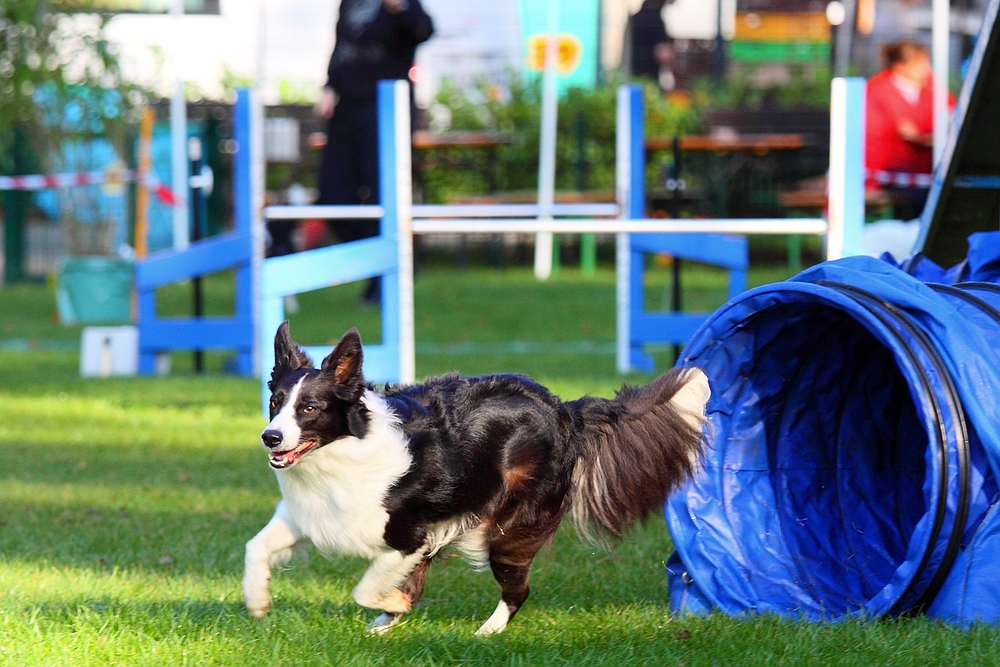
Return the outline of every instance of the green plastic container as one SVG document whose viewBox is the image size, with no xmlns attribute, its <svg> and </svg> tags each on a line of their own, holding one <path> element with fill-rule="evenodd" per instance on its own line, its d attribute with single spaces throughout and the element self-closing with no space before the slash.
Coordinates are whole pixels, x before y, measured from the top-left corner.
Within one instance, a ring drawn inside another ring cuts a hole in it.
<svg viewBox="0 0 1000 667">
<path fill-rule="evenodd" d="M 71 257 L 65 259 L 59 272 L 56 293 L 57 308 L 61 322 L 65 324 L 122 324 L 131 322 L 131 292 L 134 281 L 134 267 L 132 262 L 116 258 L 96 257 Z"/>
</svg>

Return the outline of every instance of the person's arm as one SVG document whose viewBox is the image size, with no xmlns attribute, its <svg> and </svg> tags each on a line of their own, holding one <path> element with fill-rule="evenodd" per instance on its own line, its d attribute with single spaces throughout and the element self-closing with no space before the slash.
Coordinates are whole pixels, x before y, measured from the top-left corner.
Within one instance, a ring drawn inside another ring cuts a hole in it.
<svg viewBox="0 0 1000 667">
<path fill-rule="evenodd" d="M 336 45 L 335 46 L 328 62 L 327 71 L 327 80 L 324 86 L 324 90 L 323 95 L 326 95 L 328 91 L 333 94 L 335 100 L 336 92 L 339 87 L 339 69 L 337 61 L 337 50 Z M 343 37 L 341 33 L 341 23 L 339 20 L 335 32 L 335 44 L 341 44 Z M 319 110 L 317 106 L 317 114 Z"/>
<path fill-rule="evenodd" d="M 883 89 L 875 79 L 869 82 L 866 92 L 865 141 L 865 168 L 876 170 L 884 168 L 887 158 L 885 153 L 887 137 L 897 130 L 892 126 L 891 114 L 883 99 Z"/>
<path fill-rule="evenodd" d="M 324 119 L 329 119 L 333 114 L 336 104 L 337 99 L 336 94 L 331 86 L 327 85 L 322 90 L 321 95 L 314 106 L 314 111 L 316 115 Z"/>
<path fill-rule="evenodd" d="M 327 80 L 321 92 L 320 97 L 314 105 L 314 113 L 321 118 L 328 119 L 332 116 L 337 100 L 337 96 L 336 91 L 338 78 L 335 63 L 335 58 L 332 53 L 327 70 Z"/>
<path fill-rule="evenodd" d="M 905 140 L 922 147 L 931 147 L 933 144 L 933 132 L 921 132 L 916 123 L 909 119 L 904 118 L 900 120 L 897 129 L 898 134 Z"/>
<path fill-rule="evenodd" d="M 657 31 L 660 36 L 660 40 L 653 46 L 654 58 L 661 67 L 668 67 L 673 64 L 674 56 L 674 51 L 673 40 L 670 36 L 661 15 L 655 17 L 657 25 Z"/>
<path fill-rule="evenodd" d="M 422 43 L 431 37 L 434 31 L 433 23 L 430 17 L 425 11 L 418 0 L 382 0 L 383 5 L 389 13 L 404 30 L 409 33 L 415 44 Z"/>
<path fill-rule="evenodd" d="M 666 41 L 655 44 L 653 48 L 654 56 L 658 64 L 662 67 L 669 67 L 674 62 L 674 51 L 672 42 Z"/>
</svg>

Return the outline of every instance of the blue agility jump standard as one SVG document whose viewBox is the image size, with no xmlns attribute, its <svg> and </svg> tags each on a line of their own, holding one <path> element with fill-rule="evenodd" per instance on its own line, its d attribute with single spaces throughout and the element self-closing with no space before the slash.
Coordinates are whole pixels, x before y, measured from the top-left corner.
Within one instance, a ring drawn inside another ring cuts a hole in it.
<svg viewBox="0 0 1000 667">
<path fill-rule="evenodd" d="M 403 318 L 412 317 L 412 306 L 404 312 L 401 303 L 411 303 L 412 295 L 400 293 L 408 288 L 400 283 L 402 274 L 412 279 L 412 246 L 409 238 L 402 238 L 400 208 L 409 206 L 410 188 L 409 125 L 409 88 L 405 81 L 381 81 L 378 85 L 379 181 L 381 215 L 380 234 L 374 237 L 293 254 L 265 259 L 261 268 L 261 337 L 260 357 L 262 410 L 266 416 L 270 393 L 266 383 L 274 361 L 274 352 L 270 340 L 285 317 L 283 297 L 378 276 L 382 277 L 382 343 L 365 345 L 364 372 L 368 380 L 380 382 L 412 381 L 413 370 L 400 352 L 403 347 Z M 330 346 L 311 346 L 304 349 L 317 362 L 330 352 Z M 372 206 L 339 206 L 347 212 L 361 214 Z"/>
<path fill-rule="evenodd" d="M 655 362 L 643 349 L 649 343 L 685 343 L 707 317 L 709 313 L 679 312 L 675 303 L 675 312 L 649 312 L 644 307 L 644 280 L 647 255 L 661 253 L 671 254 L 675 261 L 685 259 L 721 267 L 727 271 L 730 299 L 745 290 L 748 261 L 748 243 L 745 236 L 699 233 L 646 233 L 623 235 L 618 240 L 618 267 L 627 277 L 627 302 L 620 305 L 618 338 L 622 347 L 618 352 L 618 368 L 620 372 L 634 371 L 653 372 Z M 631 219 L 645 218 L 645 140 L 644 105 L 641 87 L 633 86 L 622 87 L 618 98 L 620 131 L 618 150 L 628 168 L 621 173 L 628 181 L 622 204 L 624 217 Z M 679 272 L 675 272 L 675 280 L 679 279 Z"/>
<path fill-rule="evenodd" d="M 135 284 L 138 296 L 139 372 L 147 375 L 155 372 L 155 359 L 158 354 L 181 349 L 229 349 L 235 352 L 239 374 L 250 376 L 254 371 L 255 324 L 254 317 L 252 207 L 250 162 L 241 158 L 250 152 L 251 138 L 251 96 L 248 90 L 239 90 L 234 113 L 234 137 L 237 147 L 234 176 L 235 186 L 235 227 L 233 231 L 195 242 L 183 250 L 162 250 L 136 263 Z M 233 268 L 235 276 L 235 314 L 231 317 L 163 318 L 156 313 L 156 290 L 163 286 L 200 277 Z"/>
</svg>

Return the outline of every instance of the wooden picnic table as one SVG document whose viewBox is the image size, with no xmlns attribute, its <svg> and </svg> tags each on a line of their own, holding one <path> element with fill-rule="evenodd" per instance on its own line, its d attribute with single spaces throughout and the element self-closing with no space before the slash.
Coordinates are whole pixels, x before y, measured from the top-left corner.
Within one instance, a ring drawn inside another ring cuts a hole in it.
<svg viewBox="0 0 1000 667">
<path fill-rule="evenodd" d="M 475 131 L 460 131 L 436 132 L 425 130 L 417 130 L 412 133 L 412 146 L 414 150 L 422 152 L 436 149 L 461 148 L 468 148 L 485 149 L 489 157 L 489 166 L 495 166 L 494 152 L 498 147 L 510 143 L 510 139 L 499 133 Z M 314 132 L 307 137 L 307 144 L 312 149 L 321 149 L 325 147 L 327 139 L 325 132 Z M 426 165 L 424 160 L 418 152 L 415 156 L 415 169 L 418 171 Z"/>
<path fill-rule="evenodd" d="M 414 181 L 418 194 L 422 197 L 425 185 L 425 177 L 429 170 L 438 166 L 446 166 L 467 169 L 479 169 L 486 177 L 487 192 L 495 192 L 498 184 L 497 177 L 498 161 L 496 157 L 496 149 L 510 142 L 510 138 L 494 132 L 468 131 L 452 131 L 439 133 L 423 130 L 413 132 L 412 141 L 414 152 Z M 482 152 L 482 158 L 451 155 L 449 149 L 476 149 Z"/>
<path fill-rule="evenodd" d="M 495 148 L 510 142 L 509 138 L 496 133 L 472 131 L 452 131 L 439 133 L 425 130 L 418 130 L 412 133 L 412 145 L 414 149 L 423 150 L 451 147 L 460 148 L 465 147 L 488 148 Z M 307 141 L 308 146 L 313 149 L 321 149 L 325 147 L 327 140 L 326 132 L 313 132 L 308 136 Z"/>
<path fill-rule="evenodd" d="M 774 150 L 793 150 L 802 148 L 805 144 L 802 134 L 739 134 L 719 133 L 704 135 L 689 135 L 674 137 L 647 137 L 645 144 L 647 150 L 675 150 L 675 146 L 683 151 L 711 151 L 723 153 L 740 151 L 744 152 L 765 153 Z"/>
<path fill-rule="evenodd" d="M 665 168 L 664 188 L 667 192 L 668 213 L 675 217 L 679 215 L 682 203 L 697 203 L 701 199 L 712 208 L 711 214 L 720 217 L 727 217 L 732 214 L 727 204 L 730 179 L 743 168 L 749 166 L 765 175 L 774 171 L 774 164 L 768 172 L 768 166 L 756 164 L 753 158 L 777 152 L 789 152 L 803 148 L 806 144 L 804 136 L 798 133 L 756 133 L 714 132 L 709 134 L 668 137 L 662 136 L 646 137 L 645 144 L 648 155 L 656 151 L 670 151 L 673 157 L 672 164 Z M 705 185 L 700 196 L 696 197 L 693 191 L 687 192 L 685 175 L 687 171 L 685 153 L 700 153 L 710 156 L 709 173 L 704 175 Z"/>
<path fill-rule="evenodd" d="M 510 139 L 497 133 L 474 131 L 453 131 L 437 133 L 425 130 L 419 130 L 412 133 L 412 144 L 415 149 L 424 150 L 439 148 L 478 148 L 495 149 L 503 145 L 510 143 Z"/>
<path fill-rule="evenodd" d="M 671 150 L 674 162 L 666 170 L 664 182 L 666 211 L 671 217 L 680 217 L 682 205 L 700 205 L 702 200 L 713 209 L 712 213 L 719 218 L 731 216 L 728 205 L 730 178 L 754 158 L 779 151 L 793 151 L 801 149 L 806 145 L 804 135 L 797 133 L 756 133 L 714 132 L 710 134 L 669 137 L 647 137 L 645 141 L 647 155 L 655 151 Z M 685 180 L 684 155 L 687 151 L 712 155 L 708 172 L 705 176 L 705 186 L 698 194 L 687 188 Z M 790 235 L 787 240 L 788 265 L 797 271 L 801 264 L 800 241 L 796 235 Z M 675 260 L 672 266 L 674 308 L 679 310 L 681 297 L 680 282 L 680 260 Z"/>
<path fill-rule="evenodd" d="M 422 198 L 425 182 L 425 176 L 428 170 L 438 165 L 457 166 L 463 168 L 479 168 L 485 173 L 488 192 L 495 192 L 497 185 L 497 171 L 496 149 L 510 142 L 510 138 L 495 132 L 463 131 L 434 132 L 426 130 L 416 130 L 412 134 L 414 184 L 418 194 L 418 199 Z M 428 154 L 432 151 L 444 152 L 450 149 L 466 149 L 468 148 L 482 150 L 484 154 L 484 160 L 455 157 L 444 155 L 432 160 Z M 326 134 L 322 132 L 314 132 L 307 137 L 308 146 L 313 149 L 322 149 L 326 143 Z"/>
</svg>

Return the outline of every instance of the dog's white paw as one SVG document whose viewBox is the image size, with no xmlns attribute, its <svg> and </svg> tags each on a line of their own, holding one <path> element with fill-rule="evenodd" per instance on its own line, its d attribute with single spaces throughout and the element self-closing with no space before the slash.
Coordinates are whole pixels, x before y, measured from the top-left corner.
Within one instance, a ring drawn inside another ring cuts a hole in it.
<svg viewBox="0 0 1000 667">
<path fill-rule="evenodd" d="M 410 611 L 413 602 L 410 597 L 398 589 L 394 589 L 383 595 L 375 595 L 358 584 L 351 595 L 357 604 L 370 609 L 381 610 L 390 613 L 402 614 Z"/>
<path fill-rule="evenodd" d="M 244 583 L 243 592 L 244 604 L 250 616 L 254 618 L 261 618 L 271 609 L 272 599 L 268 589 L 253 588 Z"/>
<path fill-rule="evenodd" d="M 270 607 L 257 608 L 253 608 L 247 607 L 250 616 L 255 619 L 259 619 L 265 616 L 269 611 Z"/>
<path fill-rule="evenodd" d="M 504 631 L 510 619 L 511 614 L 508 606 L 502 599 L 493 614 L 475 633 L 478 636 L 497 634 Z"/>
<path fill-rule="evenodd" d="M 268 613 L 271 607 L 271 602 L 269 598 L 265 601 L 259 601 L 255 602 L 245 601 L 246 608 L 250 616 L 256 619 L 262 618 L 264 616 Z"/>
<path fill-rule="evenodd" d="M 372 634 L 384 634 L 401 620 L 402 614 L 397 613 L 383 612 L 368 625 L 368 631 Z"/>
</svg>

